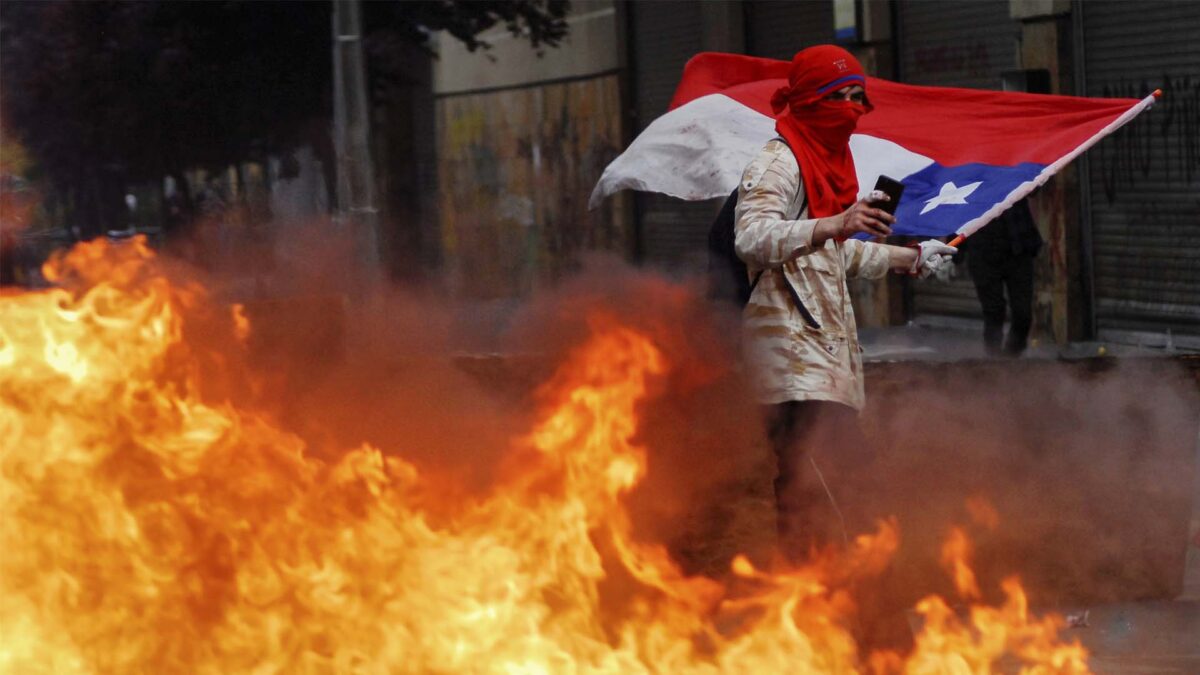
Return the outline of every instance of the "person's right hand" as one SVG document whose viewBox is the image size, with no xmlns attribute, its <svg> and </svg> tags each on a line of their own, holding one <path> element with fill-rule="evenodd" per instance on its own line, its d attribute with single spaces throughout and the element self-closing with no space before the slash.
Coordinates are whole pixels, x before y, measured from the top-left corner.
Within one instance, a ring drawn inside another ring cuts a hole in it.
<svg viewBox="0 0 1200 675">
<path fill-rule="evenodd" d="M 874 191 L 854 204 L 839 216 L 841 221 L 837 237 L 841 239 L 846 239 L 858 233 L 864 233 L 873 237 L 886 237 L 892 233 L 891 225 L 895 223 L 894 216 L 878 208 L 874 208 L 871 204 L 889 200 L 888 196 L 882 192 Z"/>
</svg>

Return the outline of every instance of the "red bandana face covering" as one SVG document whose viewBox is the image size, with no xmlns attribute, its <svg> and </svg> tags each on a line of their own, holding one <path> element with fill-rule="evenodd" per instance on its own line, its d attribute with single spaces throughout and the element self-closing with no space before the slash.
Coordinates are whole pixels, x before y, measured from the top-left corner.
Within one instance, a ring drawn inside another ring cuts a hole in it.
<svg viewBox="0 0 1200 675">
<path fill-rule="evenodd" d="M 854 165 L 848 142 L 861 116 L 871 111 L 872 107 L 847 101 L 824 100 L 825 95 L 847 86 L 866 85 L 864 73 L 857 59 L 844 49 L 831 45 L 822 45 L 803 50 L 794 57 L 789 75 L 789 84 L 776 92 L 772 99 L 772 106 L 777 116 L 776 131 L 787 141 L 799 164 L 809 205 L 809 216 L 814 218 L 836 215 L 855 203 L 858 189 Z"/>
</svg>

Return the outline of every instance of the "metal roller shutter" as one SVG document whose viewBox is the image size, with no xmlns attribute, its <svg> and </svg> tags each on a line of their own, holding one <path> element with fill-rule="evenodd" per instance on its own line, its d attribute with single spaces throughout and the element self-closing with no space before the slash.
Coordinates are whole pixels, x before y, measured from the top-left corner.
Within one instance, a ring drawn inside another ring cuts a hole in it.
<svg viewBox="0 0 1200 675">
<path fill-rule="evenodd" d="M 912 84 L 990 89 L 1001 89 L 1003 72 L 1017 69 L 1020 24 L 1009 16 L 1009 0 L 989 0 L 976 2 L 916 0 L 898 2 L 898 39 L 900 43 L 900 80 Z M 957 278 L 948 283 L 931 280 L 913 282 L 915 313 L 981 317 L 980 305 L 964 266 Z"/>
<path fill-rule="evenodd" d="M 820 1 L 774 0 L 767 1 L 759 0 L 746 3 L 747 54 L 790 61 L 796 52 L 808 46 L 832 42 L 834 35 L 833 0 Z"/>
<path fill-rule="evenodd" d="M 700 4 L 693 0 L 666 0 L 653 2 L 630 2 L 629 6 L 632 37 L 633 88 L 638 132 L 666 111 L 687 60 L 702 50 L 702 22 Z M 640 220 L 640 249 L 643 263 L 668 268 L 683 267 L 704 254 L 708 228 L 717 210 L 708 202 L 687 202 L 655 194 L 642 193 L 636 196 Z"/>
<path fill-rule="evenodd" d="M 1090 96 L 1142 97 L 1159 86 L 1166 95 L 1153 109 L 1087 153 L 1089 192 L 1086 208 L 1090 211 L 1096 322 L 1102 337 L 1115 340 L 1130 336 L 1125 331 L 1200 334 L 1200 133 L 1200 9 L 1200 2 L 1087 3 L 1075 5 L 1082 14 L 1085 93 Z"/>
</svg>

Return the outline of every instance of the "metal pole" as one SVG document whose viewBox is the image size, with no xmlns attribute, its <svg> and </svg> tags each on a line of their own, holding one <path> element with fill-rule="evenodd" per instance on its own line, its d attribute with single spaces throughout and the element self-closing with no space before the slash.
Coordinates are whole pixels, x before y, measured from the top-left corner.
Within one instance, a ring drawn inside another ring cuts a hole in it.
<svg viewBox="0 0 1200 675">
<path fill-rule="evenodd" d="M 366 89 L 365 64 L 362 51 L 360 0 L 333 0 L 334 129 L 336 158 L 336 222 L 345 223 L 355 236 L 361 261 L 372 271 L 378 268 L 380 257 L 374 174 L 370 153 L 369 105 Z"/>
</svg>

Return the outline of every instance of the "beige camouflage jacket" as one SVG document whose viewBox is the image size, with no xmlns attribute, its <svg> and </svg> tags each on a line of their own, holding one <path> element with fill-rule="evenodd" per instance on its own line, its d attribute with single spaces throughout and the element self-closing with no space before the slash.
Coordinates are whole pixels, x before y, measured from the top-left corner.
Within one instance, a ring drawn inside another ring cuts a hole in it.
<svg viewBox="0 0 1200 675">
<path fill-rule="evenodd" d="M 861 409 L 865 403 L 860 348 L 846 277 L 880 278 L 889 271 L 889 256 L 885 247 L 857 240 L 829 241 L 815 248 L 811 242 L 816 219 L 809 219 L 798 164 L 787 145 L 779 139 L 770 141 L 745 170 L 738 191 L 735 241 L 738 256 L 746 263 L 752 281 L 762 273 L 743 312 L 745 356 L 757 386 L 760 400 L 765 403 L 806 400 L 829 400 Z"/>
</svg>

